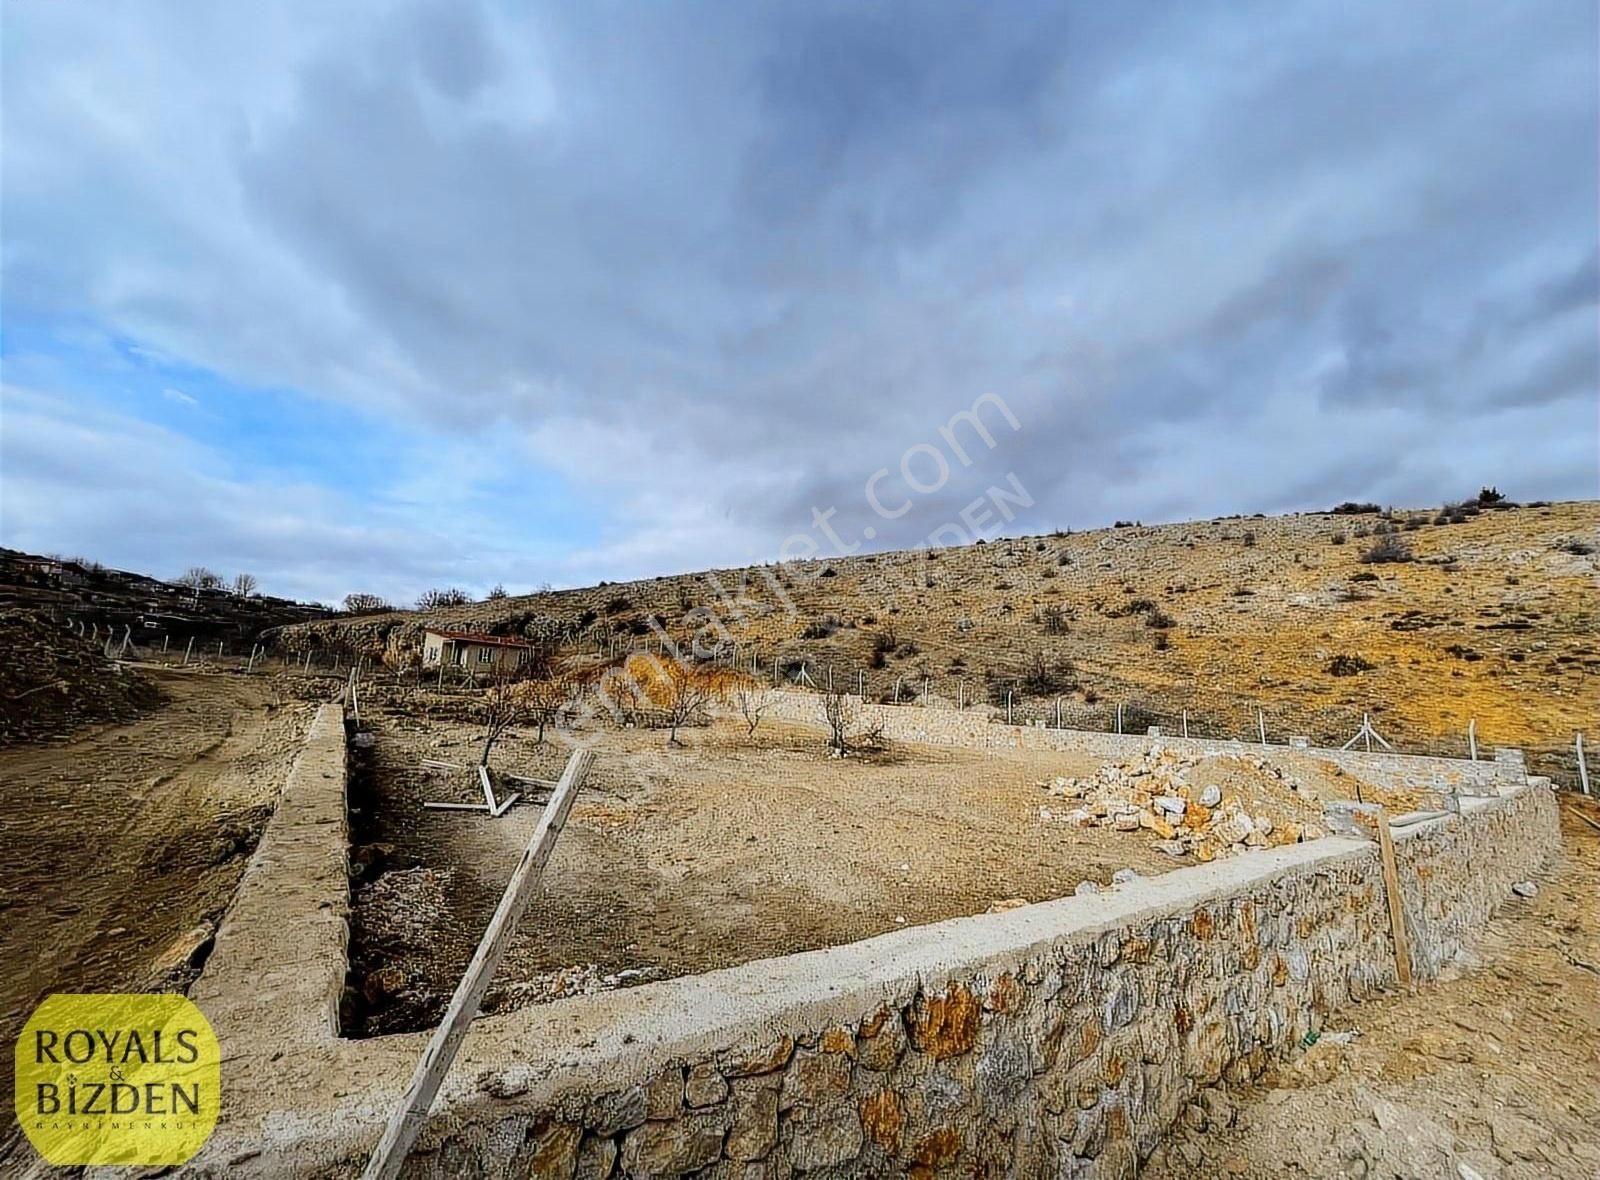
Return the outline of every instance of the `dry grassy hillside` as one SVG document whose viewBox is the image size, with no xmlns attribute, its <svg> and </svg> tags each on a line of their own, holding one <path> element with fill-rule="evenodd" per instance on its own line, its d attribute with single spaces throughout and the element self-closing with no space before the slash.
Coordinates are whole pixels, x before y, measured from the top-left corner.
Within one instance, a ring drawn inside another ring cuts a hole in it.
<svg viewBox="0 0 1600 1180">
<path fill-rule="evenodd" d="M 1111 729 L 1120 702 L 1129 731 L 1156 723 L 1175 731 L 1187 711 L 1191 733 L 1253 735 L 1259 707 L 1275 740 L 1300 732 L 1325 742 L 1350 736 L 1368 711 L 1378 730 L 1402 749 L 1465 753 L 1468 720 L 1476 719 L 1480 750 L 1513 743 L 1552 756 L 1600 716 L 1599 503 L 1575 503 L 1486 509 L 1447 520 L 1438 510 L 1222 520 L 1007 539 L 956 549 L 901 552 L 669 577 L 513 598 L 438 611 L 346 618 L 285 629 L 279 641 L 287 648 L 336 647 L 405 665 L 424 624 L 560 637 L 572 659 L 650 640 L 652 617 L 680 644 L 697 632 L 707 644 L 718 635 L 701 607 L 716 613 L 746 667 L 753 653 L 768 677 L 775 657 L 787 676 L 804 663 L 813 678 L 854 685 L 863 674 L 871 696 L 931 694 L 936 701 L 1003 704 L 1009 692 L 1017 718 L 1053 718 L 1059 700 L 1065 724 Z M 1410 560 L 1367 561 L 1385 531 Z"/>
</svg>

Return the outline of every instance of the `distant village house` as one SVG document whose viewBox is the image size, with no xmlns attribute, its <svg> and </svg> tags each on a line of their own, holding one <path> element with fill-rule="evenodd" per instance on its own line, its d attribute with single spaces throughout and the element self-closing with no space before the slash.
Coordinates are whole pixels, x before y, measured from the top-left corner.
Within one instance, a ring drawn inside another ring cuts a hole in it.
<svg viewBox="0 0 1600 1180">
<path fill-rule="evenodd" d="M 524 640 L 481 633 L 430 629 L 424 631 L 423 660 L 425 666 L 455 666 L 475 672 L 489 672 L 498 668 L 508 670 L 519 668 L 531 659 L 536 648 L 534 644 Z"/>
</svg>

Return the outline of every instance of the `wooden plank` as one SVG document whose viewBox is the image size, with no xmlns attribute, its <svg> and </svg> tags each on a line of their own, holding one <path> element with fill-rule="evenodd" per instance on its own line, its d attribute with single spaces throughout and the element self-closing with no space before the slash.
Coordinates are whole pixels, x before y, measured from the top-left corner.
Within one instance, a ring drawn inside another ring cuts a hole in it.
<svg viewBox="0 0 1600 1180">
<path fill-rule="evenodd" d="M 558 782 L 534 777 L 506 774 L 500 776 L 507 782 L 523 786 L 552 790 L 558 786 Z"/>
<path fill-rule="evenodd" d="M 424 809 L 468 811 L 485 812 L 491 810 L 483 803 L 424 802 L 422 805 Z"/>
<path fill-rule="evenodd" d="M 363 1180 L 395 1180 L 399 1173 L 512 938 L 516 925 L 542 874 L 594 757 L 588 750 L 573 751 L 555 791 L 528 846 L 511 875 L 504 894 L 438 1028 L 418 1064 L 401 1105 L 392 1116 L 363 1173 Z"/>
<path fill-rule="evenodd" d="M 1412 980 L 1408 937 L 1406 933 L 1403 906 L 1399 885 L 1396 861 L 1388 817 L 1380 807 L 1376 827 L 1394 943 L 1398 978 L 1401 986 L 1409 986 Z"/>
<path fill-rule="evenodd" d="M 493 792 L 493 788 L 487 767 L 480 764 L 476 769 L 484 797 L 486 807 L 491 815 L 496 815 L 498 804 Z"/>
</svg>

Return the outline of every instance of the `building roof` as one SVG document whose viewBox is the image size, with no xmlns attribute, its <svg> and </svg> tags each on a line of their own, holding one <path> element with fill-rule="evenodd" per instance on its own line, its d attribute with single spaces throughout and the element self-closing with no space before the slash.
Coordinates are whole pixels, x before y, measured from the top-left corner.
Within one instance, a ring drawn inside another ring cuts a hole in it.
<svg viewBox="0 0 1600 1180">
<path fill-rule="evenodd" d="M 425 629 L 426 634 L 454 641 L 478 645 L 528 649 L 532 649 L 537 645 L 525 640 L 482 633 L 448 630 L 430 627 Z"/>
</svg>

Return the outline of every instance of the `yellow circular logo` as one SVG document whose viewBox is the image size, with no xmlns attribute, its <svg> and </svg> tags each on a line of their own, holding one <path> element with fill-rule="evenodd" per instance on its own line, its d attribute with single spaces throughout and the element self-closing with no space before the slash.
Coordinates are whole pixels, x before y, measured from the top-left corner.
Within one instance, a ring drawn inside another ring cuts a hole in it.
<svg viewBox="0 0 1600 1180">
<path fill-rule="evenodd" d="M 201 1010 L 178 994 L 56 994 L 42 1002 L 27 1021 L 15 1049 L 15 1112 L 21 1126 L 44 1160 L 56 1165 L 124 1165 L 179 1164 L 191 1158 L 211 1135 L 220 1110 L 220 1047 Z"/>
</svg>

